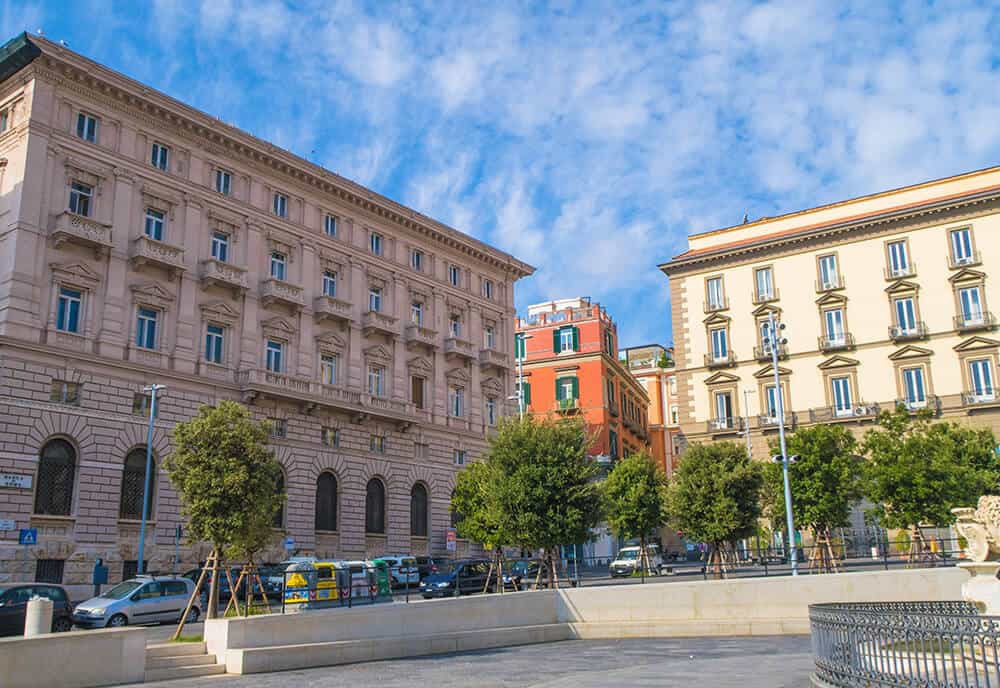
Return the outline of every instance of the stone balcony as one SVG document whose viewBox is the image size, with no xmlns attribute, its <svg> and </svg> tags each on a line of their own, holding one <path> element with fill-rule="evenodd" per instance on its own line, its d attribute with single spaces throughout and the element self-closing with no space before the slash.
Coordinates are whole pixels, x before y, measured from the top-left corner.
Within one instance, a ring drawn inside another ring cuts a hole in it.
<svg viewBox="0 0 1000 688">
<path fill-rule="evenodd" d="M 94 249 L 96 254 L 100 255 L 112 248 L 112 232 L 111 225 L 97 221 L 91 218 L 78 215 L 67 210 L 55 216 L 50 234 L 53 246 L 57 248 L 63 243 L 68 242 Z"/>
<path fill-rule="evenodd" d="M 480 349 L 479 356 L 479 360 L 480 366 L 484 368 L 489 367 L 494 367 L 500 369 L 505 369 L 510 367 L 508 354 L 489 348 Z"/>
<path fill-rule="evenodd" d="M 130 252 L 130 261 L 135 269 L 139 269 L 148 264 L 156 265 L 167 270 L 169 279 L 173 279 L 177 274 L 186 269 L 184 262 L 184 248 L 153 239 L 144 235 L 133 240 Z"/>
<path fill-rule="evenodd" d="M 242 291 L 248 289 L 247 270 L 243 267 L 213 259 L 206 259 L 201 262 L 200 275 L 202 287 L 219 286 L 232 289 L 237 294 Z"/>
<path fill-rule="evenodd" d="M 407 347 L 412 348 L 417 345 L 421 345 L 430 349 L 434 349 L 438 348 L 438 331 L 415 324 L 409 324 L 405 330 L 405 338 Z"/>
<path fill-rule="evenodd" d="M 296 309 L 301 308 L 305 305 L 304 291 L 302 287 L 276 278 L 269 278 L 262 281 L 260 296 L 262 304 L 266 306 L 277 303 Z"/>
<path fill-rule="evenodd" d="M 316 321 L 323 321 L 323 320 L 347 322 L 351 322 L 351 303 L 326 295 L 322 295 L 314 298 L 313 308 Z"/>
<path fill-rule="evenodd" d="M 476 359 L 471 342 L 457 337 L 450 337 L 445 340 L 445 352 L 446 358 L 452 359 L 457 357 L 472 360 Z"/>
<path fill-rule="evenodd" d="M 397 318 L 377 311 L 368 311 L 363 315 L 362 322 L 362 329 L 365 336 L 375 333 L 393 337 L 399 335 Z"/>
</svg>

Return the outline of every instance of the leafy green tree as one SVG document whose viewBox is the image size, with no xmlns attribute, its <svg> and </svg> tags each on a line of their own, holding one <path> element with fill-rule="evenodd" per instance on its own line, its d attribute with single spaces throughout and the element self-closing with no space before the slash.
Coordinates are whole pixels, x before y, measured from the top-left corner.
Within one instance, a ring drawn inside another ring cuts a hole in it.
<svg viewBox="0 0 1000 688">
<path fill-rule="evenodd" d="M 452 509 L 463 516 L 457 523 L 457 530 L 459 535 L 492 549 L 491 572 L 484 585 L 484 589 L 488 589 L 494 571 L 498 589 L 502 592 L 502 572 L 503 566 L 502 545 L 516 542 L 515 515 L 504 509 L 503 491 L 508 485 L 499 461 L 486 460 L 471 464 L 458 475 L 452 498 Z"/>
<path fill-rule="evenodd" d="M 636 453 L 628 456 L 616 464 L 602 486 L 605 520 L 615 534 L 624 539 L 638 538 L 640 542 L 640 565 L 644 570 L 649 568 L 646 546 L 648 535 L 667 521 L 667 478 L 662 468 L 646 453 Z"/>
<path fill-rule="evenodd" d="M 722 563 L 722 549 L 725 544 L 755 533 L 760 512 L 759 496 L 763 481 L 761 465 L 750 460 L 743 446 L 732 442 L 724 442 L 706 445 L 693 445 L 683 454 L 668 491 L 668 508 L 674 527 L 684 533 L 687 538 L 708 544 L 711 549 L 708 563 L 720 577 L 724 570 Z"/>
<path fill-rule="evenodd" d="M 876 505 L 872 512 L 886 528 L 908 528 L 912 533 L 910 559 L 923 554 L 925 548 L 920 526 L 926 524 L 941 526 L 953 523 L 952 508 L 976 503 L 979 496 L 996 490 L 1000 476 L 1000 465 L 994 452 L 996 441 L 990 429 L 970 427 L 951 422 L 932 422 L 929 410 L 912 414 L 900 405 L 895 411 L 879 414 L 878 427 L 867 432 L 862 447 L 868 458 L 866 474 L 866 494 Z"/>
<path fill-rule="evenodd" d="M 790 455 L 798 455 L 798 460 L 790 468 L 790 485 L 793 509 L 796 526 L 809 528 L 815 536 L 818 547 L 815 560 L 823 571 L 835 569 L 836 563 L 830 544 L 830 529 L 848 525 L 851 508 L 863 497 L 863 465 L 854 435 L 843 426 L 824 424 L 800 429 L 787 438 L 787 449 Z M 785 507 L 782 464 L 770 463 L 765 466 L 765 511 L 772 523 L 780 523 L 785 513 Z M 778 445 L 772 442 L 771 452 L 780 453 Z"/>
<path fill-rule="evenodd" d="M 271 537 L 271 526 L 285 499 L 284 491 L 276 489 L 282 479 L 281 467 L 266 446 L 267 429 L 254 421 L 246 407 L 231 401 L 222 401 L 216 407 L 202 406 L 197 416 L 175 426 L 173 434 L 175 449 L 165 463 L 167 474 L 180 497 L 182 513 L 188 521 L 187 528 L 190 538 L 210 542 L 218 554 L 237 552 L 251 554 L 263 547 Z M 218 577 L 213 576 L 207 613 L 209 619 L 217 615 Z"/>
</svg>

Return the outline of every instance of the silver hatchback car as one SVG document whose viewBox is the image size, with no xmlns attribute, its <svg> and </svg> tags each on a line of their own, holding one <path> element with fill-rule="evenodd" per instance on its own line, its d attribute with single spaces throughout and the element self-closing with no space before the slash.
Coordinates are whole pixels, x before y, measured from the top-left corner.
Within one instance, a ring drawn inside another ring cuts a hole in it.
<svg viewBox="0 0 1000 688">
<path fill-rule="evenodd" d="M 194 582 L 186 578 L 175 576 L 150 576 L 142 575 L 122 582 L 103 593 L 80 604 L 74 609 L 72 617 L 74 626 L 87 628 L 120 627 L 133 624 L 179 621 L 194 588 Z M 197 604 L 189 612 L 187 622 L 196 622 L 201 614 Z"/>
</svg>

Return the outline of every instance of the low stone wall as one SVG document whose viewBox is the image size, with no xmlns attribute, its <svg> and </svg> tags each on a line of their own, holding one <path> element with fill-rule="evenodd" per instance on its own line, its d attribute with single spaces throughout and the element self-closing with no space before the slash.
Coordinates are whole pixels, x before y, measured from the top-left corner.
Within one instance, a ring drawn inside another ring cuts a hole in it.
<svg viewBox="0 0 1000 688">
<path fill-rule="evenodd" d="M 0 686 L 7 688 L 82 688 L 140 682 L 144 680 L 146 653 L 146 630 L 142 628 L 126 628 L 51 634 L 29 638 L 15 637 L 0 639 Z"/>
</svg>

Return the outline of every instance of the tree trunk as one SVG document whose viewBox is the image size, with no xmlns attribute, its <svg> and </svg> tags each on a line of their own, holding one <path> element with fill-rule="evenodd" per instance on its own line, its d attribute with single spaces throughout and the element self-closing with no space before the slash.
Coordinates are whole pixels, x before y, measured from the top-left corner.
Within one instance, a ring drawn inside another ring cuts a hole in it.
<svg viewBox="0 0 1000 688">
<path fill-rule="evenodd" d="M 206 616 L 207 619 L 213 619 L 218 618 L 218 597 L 220 580 L 218 575 L 219 571 L 218 561 L 222 550 L 221 547 L 216 546 L 216 552 L 217 556 L 212 561 L 211 575 Z"/>
</svg>

